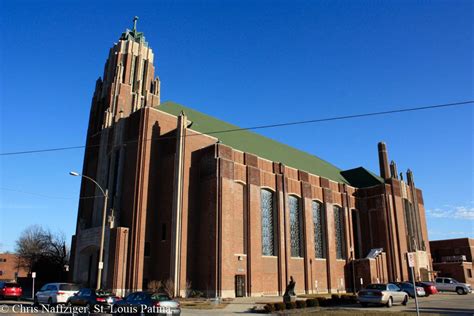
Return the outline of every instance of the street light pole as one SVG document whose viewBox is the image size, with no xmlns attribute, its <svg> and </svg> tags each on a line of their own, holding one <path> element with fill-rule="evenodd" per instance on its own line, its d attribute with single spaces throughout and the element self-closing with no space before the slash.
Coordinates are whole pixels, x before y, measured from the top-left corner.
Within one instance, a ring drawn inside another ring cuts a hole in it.
<svg viewBox="0 0 474 316">
<path fill-rule="evenodd" d="M 98 291 L 101 287 L 101 283 L 103 267 L 104 244 L 105 242 L 105 230 L 107 214 L 108 194 L 108 189 L 104 189 L 99 185 L 97 181 L 85 175 L 80 174 L 72 171 L 68 173 L 72 176 L 80 176 L 89 180 L 93 182 L 101 191 L 103 195 L 104 199 L 102 222 L 101 238 L 99 254 L 98 269 L 97 280 L 97 284 L 96 288 Z"/>
</svg>

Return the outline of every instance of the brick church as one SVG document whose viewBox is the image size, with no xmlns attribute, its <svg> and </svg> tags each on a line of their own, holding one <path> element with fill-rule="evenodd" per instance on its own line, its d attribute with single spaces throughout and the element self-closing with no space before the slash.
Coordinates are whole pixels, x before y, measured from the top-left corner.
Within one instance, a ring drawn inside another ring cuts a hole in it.
<svg viewBox="0 0 474 316">
<path fill-rule="evenodd" d="M 282 295 L 291 275 L 296 280 L 296 293 L 345 292 L 371 282 L 401 281 L 410 279 L 406 254 L 411 251 L 416 257 L 415 278 L 425 280 L 430 279 L 432 271 L 422 191 L 415 187 L 413 172 L 398 173 L 396 163 L 389 162 L 386 144 L 378 143 L 380 176 L 362 167 L 344 171 L 317 157 L 247 130 L 240 130 L 235 126 L 208 115 L 172 102 L 160 103 L 160 80 L 155 76 L 154 55 L 143 34 L 137 31 L 136 22 L 132 30 L 126 30 L 110 50 L 102 78 L 97 80 L 90 113 L 82 175 L 92 178 L 105 190 L 107 202 L 97 185 L 85 177 L 81 183 L 76 232 L 72 239 L 71 264 L 73 282 L 96 287 L 98 270 L 102 269 L 101 286 L 121 294 L 136 290 L 146 289 L 149 281 L 173 281 L 175 295 L 184 296 L 187 289 L 199 290 L 211 297 Z M 103 264 L 99 263 L 102 225 L 104 209 L 106 213 Z"/>
</svg>

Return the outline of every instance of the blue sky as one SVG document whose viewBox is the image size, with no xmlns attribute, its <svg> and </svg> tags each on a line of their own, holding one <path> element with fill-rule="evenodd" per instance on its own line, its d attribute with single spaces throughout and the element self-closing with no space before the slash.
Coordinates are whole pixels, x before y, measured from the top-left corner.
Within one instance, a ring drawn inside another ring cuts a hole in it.
<svg viewBox="0 0 474 316">
<path fill-rule="evenodd" d="M 241 126 L 250 126 L 469 100 L 473 100 L 473 1 L 467 1 L 204 1 L 95 2 L 79 1 L 2 1 L 0 9 L 2 36 L 0 52 L 1 152 L 17 151 L 84 144 L 91 99 L 96 79 L 101 75 L 109 49 L 125 29 L 131 27 L 133 15 L 139 15 L 138 30 L 143 31 L 155 54 L 155 64 L 162 83 L 162 100 L 172 100 Z M 474 235 L 473 172 L 473 106 L 262 130 L 263 134 L 319 156 L 345 170 L 362 165 L 378 173 L 377 142 L 383 140 L 387 143 L 390 157 L 398 163 L 399 171 L 413 170 L 417 186 L 423 189 L 431 240 Z M 82 171 L 83 149 L 49 153 L 0 157 L 0 250 L 13 250 L 15 240 L 24 228 L 35 223 L 72 235 L 75 229 L 80 179 L 68 176 L 70 170 Z"/>
</svg>

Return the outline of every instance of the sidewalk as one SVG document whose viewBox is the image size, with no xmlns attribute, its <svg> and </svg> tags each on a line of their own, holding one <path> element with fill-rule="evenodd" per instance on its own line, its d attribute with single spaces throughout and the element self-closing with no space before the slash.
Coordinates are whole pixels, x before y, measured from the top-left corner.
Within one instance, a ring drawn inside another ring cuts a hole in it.
<svg viewBox="0 0 474 316">
<path fill-rule="evenodd" d="M 280 296 L 267 296 L 263 297 L 247 297 L 235 298 L 227 303 L 229 304 L 223 308 L 215 309 L 200 309 L 182 308 L 182 315 L 207 315 L 211 314 L 218 315 L 233 315 L 237 314 L 250 315 L 256 315 L 251 310 L 255 307 L 262 308 L 266 303 L 273 302 L 280 302 L 283 298 Z"/>
</svg>

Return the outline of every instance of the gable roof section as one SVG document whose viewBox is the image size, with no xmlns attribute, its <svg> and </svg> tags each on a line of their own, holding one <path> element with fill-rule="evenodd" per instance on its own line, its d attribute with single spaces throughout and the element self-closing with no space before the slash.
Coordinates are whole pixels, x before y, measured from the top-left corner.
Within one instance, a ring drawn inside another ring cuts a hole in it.
<svg viewBox="0 0 474 316">
<path fill-rule="evenodd" d="M 368 187 L 378 185 L 384 183 L 384 179 L 380 177 L 366 169 L 362 167 L 351 169 L 340 172 L 349 183 L 350 185 L 355 187 L 360 188 Z"/>
<path fill-rule="evenodd" d="M 218 138 L 220 142 L 233 148 L 241 151 L 250 153 L 269 160 L 282 163 L 288 166 L 330 179 L 337 182 L 353 185 L 350 181 L 347 180 L 340 169 L 330 163 L 310 154 L 248 130 L 242 130 L 226 132 L 219 132 L 239 129 L 239 127 L 184 106 L 173 102 L 166 101 L 155 108 L 172 115 L 178 116 L 183 110 L 187 117 L 192 123 L 191 128 L 196 131 L 205 134 Z M 356 183 L 365 183 L 362 179 L 364 175 L 360 174 Z M 370 178 L 374 178 L 369 172 Z M 371 182 L 368 178 L 367 182 Z"/>
</svg>

